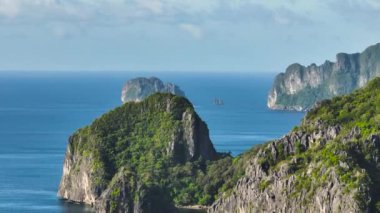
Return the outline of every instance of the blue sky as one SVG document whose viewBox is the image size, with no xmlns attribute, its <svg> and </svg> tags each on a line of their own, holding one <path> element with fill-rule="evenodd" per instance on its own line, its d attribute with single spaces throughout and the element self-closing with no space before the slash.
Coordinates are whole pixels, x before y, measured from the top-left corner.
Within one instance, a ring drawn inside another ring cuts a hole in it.
<svg viewBox="0 0 380 213">
<path fill-rule="evenodd" d="M 44 70 L 55 71 L 90 70 L 145 71 L 215 71 L 248 72 L 282 72 L 291 63 L 298 62 L 306 65 L 314 62 L 318 64 L 323 63 L 325 59 L 334 60 L 337 52 L 358 52 L 370 45 L 380 42 L 380 0 L 161 0 L 0 0 L 0 70 Z"/>
</svg>

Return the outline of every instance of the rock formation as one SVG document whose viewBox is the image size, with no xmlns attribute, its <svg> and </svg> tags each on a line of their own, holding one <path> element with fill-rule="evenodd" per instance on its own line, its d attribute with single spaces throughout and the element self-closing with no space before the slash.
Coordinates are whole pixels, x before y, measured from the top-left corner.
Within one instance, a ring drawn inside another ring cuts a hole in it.
<svg viewBox="0 0 380 213">
<path fill-rule="evenodd" d="M 349 54 L 341 53 L 337 54 L 335 63 L 328 61 L 319 66 L 312 64 L 306 67 L 299 64 L 292 64 L 287 68 L 285 73 L 280 73 L 275 79 L 272 88 L 269 93 L 268 100 L 268 107 L 277 110 L 295 110 L 300 111 L 309 110 L 313 105 L 319 101 L 340 95 L 347 94 L 358 88 L 360 88 L 367 84 L 367 82 L 376 77 L 380 76 L 380 44 L 368 47 L 363 53 Z"/>
<path fill-rule="evenodd" d="M 217 160 L 218 156 L 210 140 L 207 126 L 195 112 L 191 103 L 184 98 L 167 94 L 156 94 L 139 103 L 128 103 L 104 115 L 95 121 L 89 126 L 79 130 L 70 138 L 64 162 L 63 173 L 58 193 L 61 198 L 76 202 L 88 204 L 94 206 L 97 212 L 177 212 L 171 199 L 176 196 L 177 191 L 171 192 L 176 186 L 169 187 L 175 180 L 182 181 L 182 176 L 170 178 L 170 169 L 180 170 L 185 165 L 189 166 L 198 163 Z"/>
<path fill-rule="evenodd" d="M 155 93 L 168 93 L 179 96 L 185 96 L 184 92 L 176 85 L 172 83 L 164 83 L 159 79 L 155 77 L 149 78 L 138 78 L 132 79 L 127 81 L 123 87 L 122 92 L 121 99 L 123 103 L 130 102 L 130 101 L 134 102 L 138 102 L 143 100 L 149 96 Z"/>
</svg>

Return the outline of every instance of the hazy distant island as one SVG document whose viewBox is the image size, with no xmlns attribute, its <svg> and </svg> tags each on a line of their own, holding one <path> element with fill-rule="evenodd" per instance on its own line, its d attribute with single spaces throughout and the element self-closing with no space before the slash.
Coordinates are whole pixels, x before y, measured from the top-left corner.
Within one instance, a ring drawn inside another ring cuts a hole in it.
<svg viewBox="0 0 380 213">
<path fill-rule="evenodd" d="M 328 61 L 319 66 L 312 64 L 306 67 L 299 64 L 293 64 L 288 67 L 285 72 L 276 76 L 272 88 L 269 93 L 267 104 L 269 108 L 277 110 L 293 110 L 302 111 L 310 109 L 317 102 L 325 99 L 329 99 L 336 96 L 349 93 L 356 89 L 364 86 L 369 81 L 375 77 L 380 76 L 380 43 L 367 48 L 364 52 L 352 54 L 341 53 L 337 54 L 337 58 L 335 63 Z"/>
<path fill-rule="evenodd" d="M 123 87 L 122 92 L 121 99 L 123 103 L 129 102 L 131 101 L 138 102 L 143 100 L 149 96 L 155 93 L 168 93 L 179 96 L 185 96 L 185 93 L 176 85 L 172 83 L 164 83 L 159 79 L 155 77 L 146 78 L 142 77 L 128 80 Z"/>
<path fill-rule="evenodd" d="M 93 205 L 98 212 L 177 212 L 175 206 L 198 205 L 209 206 L 208 212 L 338 212 L 374 212 L 380 209 L 380 159 L 380 109 L 378 105 L 380 98 L 380 78 L 376 78 L 365 87 L 351 94 L 324 101 L 307 113 L 301 125 L 282 138 L 253 148 L 234 158 L 227 154 L 217 153 L 210 140 L 207 125 L 199 118 L 192 105 L 187 99 L 169 94 L 155 94 L 138 103 L 132 102 L 119 107 L 100 117 L 89 126 L 79 130 L 70 137 L 63 168 L 63 174 L 58 194 L 61 198 Z"/>
</svg>

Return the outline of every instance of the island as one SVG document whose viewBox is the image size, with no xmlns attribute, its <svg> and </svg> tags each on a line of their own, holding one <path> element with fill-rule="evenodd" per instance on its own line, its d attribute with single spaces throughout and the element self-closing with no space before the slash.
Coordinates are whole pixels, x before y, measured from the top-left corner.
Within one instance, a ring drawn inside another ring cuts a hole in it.
<svg viewBox="0 0 380 213">
<path fill-rule="evenodd" d="M 352 54 L 341 53 L 337 54 L 335 63 L 328 61 L 319 66 L 312 64 L 306 67 L 297 63 L 291 65 L 287 68 L 285 73 L 281 73 L 276 76 L 268 96 L 268 100 L 267 104 L 270 109 L 277 110 L 287 110 L 306 111 L 310 109 L 317 103 L 322 100 L 331 98 L 340 95 L 344 95 L 364 86 L 373 78 L 380 76 L 380 43 L 367 48 L 364 52 Z"/>
<path fill-rule="evenodd" d="M 93 206 L 97 212 L 177 212 L 176 206 L 182 207 L 192 205 L 208 206 L 214 202 L 218 194 L 232 187 L 242 173 L 236 170 L 242 170 L 242 166 L 231 167 L 233 163 L 232 158 L 229 154 L 217 153 L 209 137 L 209 131 L 206 125 L 196 113 L 193 106 L 186 98 L 169 94 L 157 93 L 140 102 L 129 102 L 105 114 L 96 120 L 90 125 L 79 130 L 70 137 L 64 161 L 63 174 L 59 188 L 58 196 L 73 202 L 83 203 Z"/>
<path fill-rule="evenodd" d="M 143 100 L 149 96 L 155 93 L 169 93 L 174 95 L 181 96 L 185 97 L 185 93 L 176 85 L 172 83 L 164 83 L 159 79 L 155 77 L 145 78 L 141 77 L 129 80 L 123 85 L 121 99 L 123 103 L 130 102 L 139 102 Z"/>
</svg>

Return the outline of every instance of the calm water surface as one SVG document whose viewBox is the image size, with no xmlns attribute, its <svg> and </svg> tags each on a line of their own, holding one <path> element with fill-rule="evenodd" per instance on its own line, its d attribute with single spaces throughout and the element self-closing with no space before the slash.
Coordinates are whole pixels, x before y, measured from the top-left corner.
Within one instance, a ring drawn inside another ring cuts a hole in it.
<svg viewBox="0 0 380 213">
<path fill-rule="evenodd" d="M 103 113 L 115 107 L 120 105 L 120 91 L 123 84 L 129 78 L 140 76 L 152 76 L 148 73 L 78 73 L 52 74 L 44 73 L 18 72 L 18 73 L 0 73 L 0 212 L 86 212 L 91 211 L 86 207 L 67 203 L 59 200 L 56 194 L 62 172 L 62 165 L 68 137 L 77 129 L 88 124 Z M 166 81 L 172 81 L 180 86 L 195 106 L 202 119 L 206 121 L 209 127 L 212 140 L 218 151 L 229 152 L 236 155 L 248 149 L 254 145 L 279 137 L 286 133 L 302 119 L 303 113 L 270 111 L 266 107 L 266 97 L 274 75 L 254 74 L 211 74 L 158 73 L 154 75 Z M 224 99 L 225 106 L 214 106 L 212 101 L 215 97 Z"/>
</svg>

